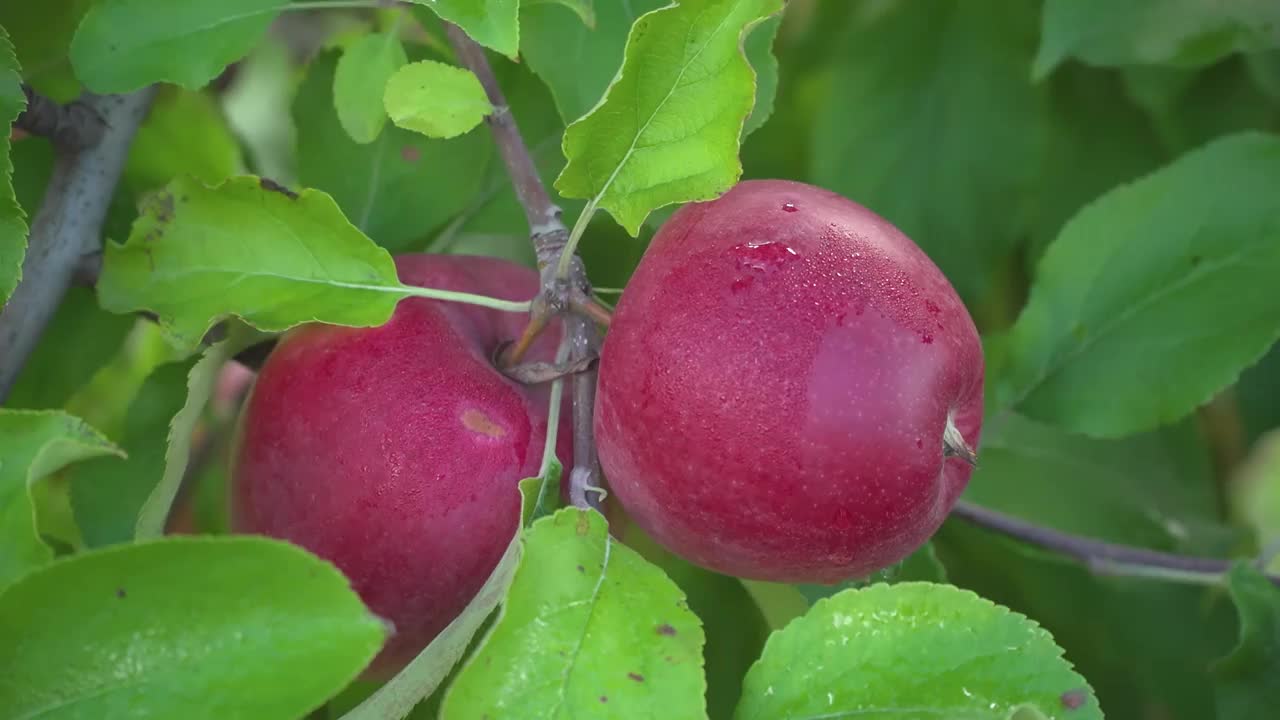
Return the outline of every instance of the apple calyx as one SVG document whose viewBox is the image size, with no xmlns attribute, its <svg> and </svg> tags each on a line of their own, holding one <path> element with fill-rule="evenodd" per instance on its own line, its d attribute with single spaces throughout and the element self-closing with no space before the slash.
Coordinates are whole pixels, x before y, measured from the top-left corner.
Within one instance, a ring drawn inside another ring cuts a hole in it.
<svg viewBox="0 0 1280 720">
<path fill-rule="evenodd" d="M 943 458 L 955 456 L 960 458 L 973 467 L 977 467 L 977 454 L 969 445 L 954 422 L 953 414 L 949 412 L 946 419 L 946 423 L 943 434 Z"/>
</svg>

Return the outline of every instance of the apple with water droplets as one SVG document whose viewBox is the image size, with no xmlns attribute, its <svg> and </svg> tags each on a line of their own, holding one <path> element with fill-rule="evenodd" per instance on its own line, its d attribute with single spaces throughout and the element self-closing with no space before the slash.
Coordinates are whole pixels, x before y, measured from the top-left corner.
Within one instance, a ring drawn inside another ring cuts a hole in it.
<svg viewBox="0 0 1280 720">
<path fill-rule="evenodd" d="M 519 479 L 538 475 L 547 430 L 549 385 L 520 385 L 501 374 L 490 361 L 500 345 L 518 338 L 528 317 L 470 305 L 417 298 L 401 300 L 390 320 L 380 327 L 354 328 L 313 324 L 291 330 L 280 340 L 258 373 L 239 418 L 232 455 L 230 485 L 232 527 L 237 532 L 261 534 L 290 541 L 330 561 L 343 571 L 371 610 L 392 623 L 395 632 L 365 674 L 384 679 L 403 667 L 464 609 L 491 573 L 511 540 L 520 515 Z M 493 258 L 412 254 L 395 258 L 399 277 L 406 284 L 525 301 L 539 292 L 539 275 L 531 269 Z M 560 333 L 558 323 L 542 334 L 527 356 L 530 360 L 552 361 Z M 568 472 L 572 443 L 568 412 L 563 412 L 558 432 L 557 455 Z"/>
<path fill-rule="evenodd" d="M 625 513 L 659 543 L 693 563 L 721 573 L 765 581 L 827 584 L 868 575 L 904 559 L 936 532 L 970 479 L 982 422 L 984 359 L 975 323 L 945 275 L 913 241 L 877 213 L 831 191 L 792 181 L 754 180 L 740 182 L 715 200 L 684 205 L 661 227 L 624 290 L 602 349 L 594 424 L 602 470 Z"/>
</svg>

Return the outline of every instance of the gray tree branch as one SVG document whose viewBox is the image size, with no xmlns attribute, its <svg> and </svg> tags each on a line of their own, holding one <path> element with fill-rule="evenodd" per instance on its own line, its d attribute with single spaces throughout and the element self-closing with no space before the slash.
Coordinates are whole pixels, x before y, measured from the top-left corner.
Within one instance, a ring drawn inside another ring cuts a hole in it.
<svg viewBox="0 0 1280 720">
<path fill-rule="evenodd" d="M 102 96 L 86 93 L 78 102 L 104 124 L 98 144 L 80 149 L 59 145 L 54 170 L 41 206 L 33 220 L 19 284 L 6 305 L 0 311 L 0 401 L 4 401 L 23 366 L 82 265 L 82 258 L 99 250 L 103 222 L 134 135 L 154 98 L 154 87 L 123 95 Z"/>
<path fill-rule="evenodd" d="M 61 105 L 39 94 L 24 83 L 22 87 L 28 105 L 14 122 L 14 127 L 31 134 L 48 138 L 59 148 L 71 151 L 93 147 L 99 143 L 105 128 L 104 119 L 91 104 L 79 101 Z"/>
<path fill-rule="evenodd" d="M 1095 573 L 1113 575 L 1127 575 L 1171 579 L 1196 580 L 1207 583 L 1216 583 L 1230 568 L 1234 561 L 1224 559 L 1181 555 L 1112 543 L 1071 534 L 1038 525 L 965 501 L 959 501 L 953 509 L 951 516 L 1052 552 L 1074 558 Z M 1273 584 L 1280 585 L 1280 577 L 1268 576 Z"/>
<path fill-rule="evenodd" d="M 460 61 L 477 76 L 494 110 L 486 119 L 526 216 L 542 279 L 542 296 L 546 302 L 534 312 L 550 312 L 562 317 L 570 348 L 569 363 L 579 363 L 595 356 L 599 348 L 599 335 L 592 322 L 574 313 L 573 307 L 582 305 L 590 296 L 590 287 L 582 261 L 575 254 L 567 281 L 557 278 L 556 269 L 568 240 L 568 231 L 562 221 L 560 208 L 553 204 L 520 133 L 516 120 L 498 83 L 482 47 L 454 25 L 447 24 L 448 38 Z M 574 464 L 569 477 L 569 498 L 575 506 L 600 508 L 602 492 L 598 491 L 602 484 L 592 425 L 596 375 L 593 369 L 576 374 L 572 384 L 573 409 Z M 532 318 L 536 328 L 545 323 L 545 318 Z"/>
</svg>

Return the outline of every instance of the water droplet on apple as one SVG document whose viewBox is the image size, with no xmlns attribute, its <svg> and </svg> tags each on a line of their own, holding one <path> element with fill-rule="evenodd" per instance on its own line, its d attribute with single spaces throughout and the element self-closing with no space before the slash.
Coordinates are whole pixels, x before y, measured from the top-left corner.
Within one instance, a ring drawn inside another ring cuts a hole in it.
<svg viewBox="0 0 1280 720">
<path fill-rule="evenodd" d="M 786 212 L 793 213 L 798 211 L 798 209 L 794 203 L 788 202 L 782 205 L 782 210 Z"/>
</svg>

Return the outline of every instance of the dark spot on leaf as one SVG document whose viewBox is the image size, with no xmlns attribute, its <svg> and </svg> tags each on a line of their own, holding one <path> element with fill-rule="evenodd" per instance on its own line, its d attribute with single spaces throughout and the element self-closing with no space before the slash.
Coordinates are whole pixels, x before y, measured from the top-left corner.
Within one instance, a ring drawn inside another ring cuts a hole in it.
<svg viewBox="0 0 1280 720">
<path fill-rule="evenodd" d="M 1190 263 L 1192 267 L 1196 267 L 1202 262 L 1203 258 L 1198 255 L 1194 255 L 1190 257 Z"/>
<path fill-rule="evenodd" d="M 628 678 L 636 682 L 644 682 L 644 676 L 640 674 L 632 672 L 627 673 Z"/>
<path fill-rule="evenodd" d="M 417 148 L 411 145 L 406 145 L 401 148 L 400 155 L 405 162 L 414 163 L 418 162 L 421 158 L 421 151 Z"/>
<path fill-rule="evenodd" d="M 600 696 L 599 700 L 601 703 L 605 703 L 609 702 L 607 696 L 601 695 L 603 696 Z"/>
<path fill-rule="evenodd" d="M 166 224 L 172 221 L 174 216 L 174 197 L 168 192 L 158 192 L 147 197 L 142 204 L 142 212 L 154 216 L 159 224 Z M 158 235 L 163 229 L 151 231 Z"/>
<path fill-rule="evenodd" d="M 581 573 L 585 573 L 585 567 L 581 565 L 577 565 L 576 567 L 577 571 Z"/>
<path fill-rule="evenodd" d="M 664 623 L 656 627 L 656 632 L 661 635 L 668 636 L 675 636 L 677 633 L 676 629 L 669 624 Z"/>
<path fill-rule="evenodd" d="M 127 594 L 125 588 L 118 588 L 115 593 L 117 598 L 121 599 L 125 598 Z"/>
<path fill-rule="evenodd" d="M 1068 710 L 1072 710 L 1080 708 L 1085 704 L 1087 697 L 1085 690 L 1077 688 L 1063 693 L 1060 698 L 1062 706 Z"/>
<path fill-rule="evenodd" d="M 665 655 L 664 660 L 669 663 L 674 663 L 672 656 L 666 656 Z"/>
<path fill-rule="evenodd" d="M 298 194 L 290 190 L 284 186 L 268 178 L 264 177 L 260 179 L 260 187 L 265 190 L 276 192 L 284 195 L 292 200 L 298 199 Z"/>
</svg>

